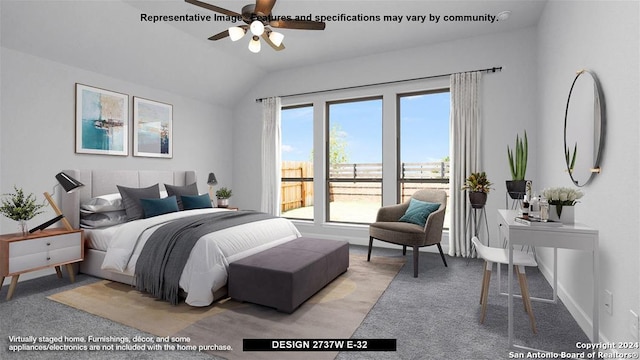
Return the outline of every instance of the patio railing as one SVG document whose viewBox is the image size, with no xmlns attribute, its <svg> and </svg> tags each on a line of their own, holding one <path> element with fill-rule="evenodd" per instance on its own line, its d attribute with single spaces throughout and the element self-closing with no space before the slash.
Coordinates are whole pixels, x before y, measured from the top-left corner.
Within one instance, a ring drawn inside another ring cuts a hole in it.
<svg viewBox="0 0 640 360">
<path fill-rule="evenodd" d="M 382 179 L 382 163 L 349 163 L 332 165 L 329 172 L 329 178 L 339 180 L 330 182 L 330 200 L 337 200 L 341 198 L 359 199 L 374 196 L 379 197 L 381 193 L 381 184 L 374 182 L 361 182 L 365 179 Z M 311 162 L 301 162 L 283 161 L 282 166 L 282 182 L 281 191 L 282 197 L 281 208 L 282 212 L 313 205 L 313 167 Z M 448 180 L 450 173 L 450 162 L 439 162 L 409 163 L 402 163 L 400 167 L 401 180 Z M 344 181 L 350 179 L 354 181 Z"/>
</svg>

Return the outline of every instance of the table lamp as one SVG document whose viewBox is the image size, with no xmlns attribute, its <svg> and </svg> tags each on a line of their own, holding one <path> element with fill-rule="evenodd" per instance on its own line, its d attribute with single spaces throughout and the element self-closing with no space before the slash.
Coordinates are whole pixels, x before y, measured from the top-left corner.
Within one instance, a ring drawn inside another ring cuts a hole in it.
<svg viewBox="0 0 640 360">
<path fill-rule="evenodd" d="M 32 233 L 39 230 L 43 230 L 61 220 L 64 226 L 68 230 L 73 230 L 73 228 L 53 199 L 52 195 L 47 192 L 44 192 L 44 196 L 51 206 L 57 216 L 54 218 L 28 231 Z M 67 193 L 71 193 L 85 185 L 62 171 L 54 176 L 57 180 L 58 184 L 54 185 L 53 195 L 55 193 L 56 188 L 59 184 Z"/>
<path fill-rule="evenodd" d="M 212 172 L 210 172 L 208 178 L 207 183 L 209 186 L 209 193 L 211 201 L 213 201 L 214 197 L 213 190 L 213 186 L 217 184 L 217 180 L 214 173 Z"/>
</svg>

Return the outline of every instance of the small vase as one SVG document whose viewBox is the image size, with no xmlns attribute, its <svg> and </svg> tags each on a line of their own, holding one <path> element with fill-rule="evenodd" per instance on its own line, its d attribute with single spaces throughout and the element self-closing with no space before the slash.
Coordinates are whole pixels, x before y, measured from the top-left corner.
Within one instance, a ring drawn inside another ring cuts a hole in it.
<svg viewBox="0 0 640 360">
<path fill-rule="evenodd" d="M 574 224 L 574 205 L 550 205 L 549 214 L 549 218 L 550 220 L 562 222 L 564 224 Z"/>
<path fill-rule="evenodd" d="M 217 207 L 222 208 L 227 208 L 229 204 L 229 199 L 227 198 L 218 198 L 217 201 Z"/>
<path fill-rule="evenodd" d="M 28 236 L 29 232 L 28 229 L 28 225 L 26 220 L 19 220 L 18 223 L 19 229 L 19 233 L 23 236 Z"/>
</svg>

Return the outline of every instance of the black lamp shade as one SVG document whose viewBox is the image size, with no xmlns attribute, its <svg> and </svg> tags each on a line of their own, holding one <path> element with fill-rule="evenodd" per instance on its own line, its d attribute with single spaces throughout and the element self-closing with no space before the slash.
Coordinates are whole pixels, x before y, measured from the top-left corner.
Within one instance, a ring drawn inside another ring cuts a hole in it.
<svg viewBox="0 0 640 360">
<path fill-rule="evenodd" d="M 214 173 L 209 173 L 208 180 L 207 179 L 207 184 L 212 186 L 217 184 L 217 180 Z"/>
<path fill-rule="evenodd" d="M 83 186 L 85 185 L 72 177 L 68 175 L 63 172 L 60 172 L 55 176 L 60 185 L 64 188 L 65 192 L 69 193 L 74 191 Z"/>
</svg>

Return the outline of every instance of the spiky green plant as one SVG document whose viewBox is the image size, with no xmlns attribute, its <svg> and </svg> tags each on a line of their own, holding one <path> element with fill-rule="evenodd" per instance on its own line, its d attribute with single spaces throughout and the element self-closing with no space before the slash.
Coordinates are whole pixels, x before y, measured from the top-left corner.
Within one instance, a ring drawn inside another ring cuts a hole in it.
<svg viewBox="0 0 640 360">
<path fill-rule="evenodd" d="M 527 167 L 528 149 L 528 140 L 526 130 L 524 133 L 524 138 L 520 138 L 518 134 L 516 137 L 516 143 L 514 151 L 507 145 L 508 160 L 512 177 L 512 180 L 525 180 L 526 171 Z"/>
<path fill-rule="evenodd" d="M 571 155 L 571 151 L 569 147 L 568 146 L 565 150 L 565 157 L 566 163 L 568 167 L 569 172 L 572 173 L 574 169 L 576 160 L 577 148 L 577 141 L 574 146 L 573 155 Z"/>
</svg>

